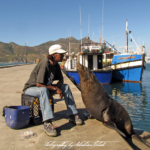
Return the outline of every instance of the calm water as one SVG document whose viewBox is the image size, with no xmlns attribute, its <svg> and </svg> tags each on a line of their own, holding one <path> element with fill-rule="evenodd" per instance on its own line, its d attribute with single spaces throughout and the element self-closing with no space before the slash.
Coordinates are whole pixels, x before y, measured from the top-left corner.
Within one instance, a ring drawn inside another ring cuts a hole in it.
<svg viewBox="0 0 150 150">
<path fill-rule="evenodd" d="M 5 66 L 14 65 L 27 64 L 24 62 L 17 62 L 15 63 L 0 63 L 0 66 Z M 26 62 L 29 63 L 34 63 L 32 62 Z"/>
<path fill-rule="evenodd" d="M 124 106 L 131 118 L 133 125 L 134 129 L 139 129 L 150 132 L 150 63 L 148 64 L 146 64 L 146 68 L 143 72 L 142 81 L 142 83 L 124 83 L 120 82 L 118 83 L 113 83 L 109 85 L 104 85 L 104 87 L 109 95 L 114 99 Z"/>
</svg>

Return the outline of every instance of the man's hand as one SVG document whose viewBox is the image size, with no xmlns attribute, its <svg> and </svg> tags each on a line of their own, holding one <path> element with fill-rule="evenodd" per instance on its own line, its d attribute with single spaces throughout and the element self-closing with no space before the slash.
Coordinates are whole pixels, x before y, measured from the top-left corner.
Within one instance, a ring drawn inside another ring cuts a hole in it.
<svg viewBox="0 0 150 150">
<path fill-rule="evenodd" d="M 59 94 L 60 98 L 62 99 L 63 98 L 63 94 L 61 90 L 57 87 L 56 88 L 56 93 Z"/>
<path fill-rule="evenodd" d="M 49 97 L 50 98 L 54 96 L 55 93 L 56 95 L 56 91 L 52 91 L 51 89 Z"/>
</svg>

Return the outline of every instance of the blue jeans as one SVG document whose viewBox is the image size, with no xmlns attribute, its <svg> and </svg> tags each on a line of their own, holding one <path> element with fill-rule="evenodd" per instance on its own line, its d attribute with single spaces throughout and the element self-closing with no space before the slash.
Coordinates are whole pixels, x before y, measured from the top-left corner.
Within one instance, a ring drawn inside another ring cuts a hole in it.
<svg viewBox="0 0 150 150">
<path fill-rule="evenodd" d="M 43 121 L 50 120 L 48 119 L 52 119 L 54 118 L 54 114 L 52 110 L 52 108 L 49 101 L 49 96 L 50 92 L 47 88 L 43 87 L 32 87 L 28 88 L 25 92 L 25 94 L 35 97 L 38 97 L 40 102 L 40 105 L 42 113 Z M 77 114 L 78 112 L 76 108 L 76 107 L 72 93 L 69 86 L 70 85 L 64 84 L 59 88 L 62 90 L 64 97 L 67 108 L 68 115 L 70 115 Z"/>
</svg>

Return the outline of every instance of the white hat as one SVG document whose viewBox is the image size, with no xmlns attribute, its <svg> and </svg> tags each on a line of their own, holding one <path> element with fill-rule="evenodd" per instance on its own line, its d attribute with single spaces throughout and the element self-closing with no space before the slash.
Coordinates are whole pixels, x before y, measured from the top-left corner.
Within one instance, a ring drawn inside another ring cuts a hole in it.
<svg viewBox="0 0 150 150">
<path fill-rule="evenodd" d="M 50 46 L 49 51 L 49 55 L 56 53 L 66 53 L 66 51 L 62 49 L 61 50 L 61 45 L 57 44 Z"/>
</svg>

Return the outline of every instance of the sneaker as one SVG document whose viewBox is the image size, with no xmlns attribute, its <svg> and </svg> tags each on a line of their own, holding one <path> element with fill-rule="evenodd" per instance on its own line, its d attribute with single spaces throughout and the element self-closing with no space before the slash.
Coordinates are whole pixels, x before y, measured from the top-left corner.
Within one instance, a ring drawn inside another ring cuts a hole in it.
<svg viewBox="0 0 150 150">
<path fill-rule="evenodd" d="M 78 115 L 70 115 L 69 117 L 69 121 L 72 122 L 77 125 L 82 125 L 82 121 L 79 117 Z"/>
<path fill-rule="evenodd" d="M 50 123 L 44 123 L 44 130 L 48 136 L 53 136 L 53 137 L 57 136 L 57 131 L 55 129 L 53 124 L 51 123 L 53 122 L 48 122 Z"/>
</svg>

